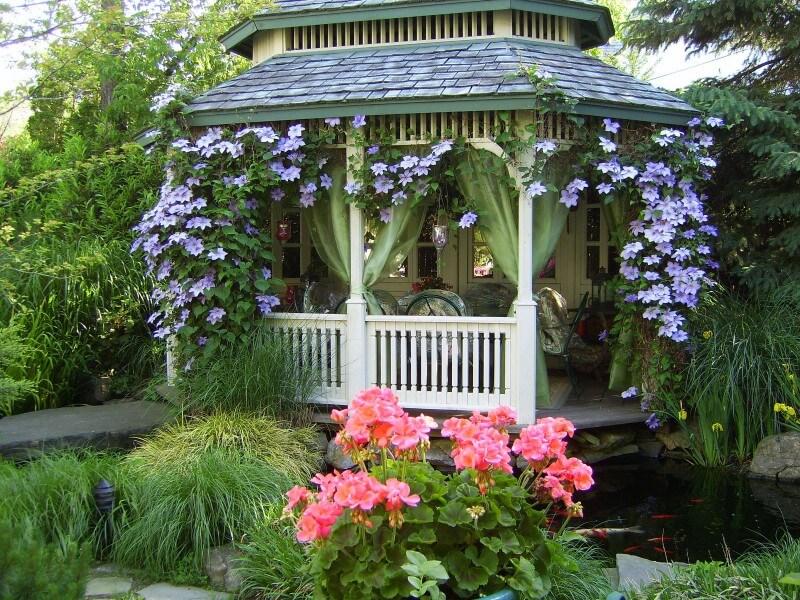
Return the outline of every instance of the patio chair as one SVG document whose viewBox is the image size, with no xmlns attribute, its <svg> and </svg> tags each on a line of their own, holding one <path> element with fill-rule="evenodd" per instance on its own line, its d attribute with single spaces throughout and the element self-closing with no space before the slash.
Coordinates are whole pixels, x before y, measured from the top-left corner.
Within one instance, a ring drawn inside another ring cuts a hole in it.
<svg viewBox="0 0 800 600">
<path fill-rule="evenodd" d="M 471 306 L 476 316 L 502 317 L 507 317 L 516 296 L 516 292 L 509 288 L 501 284 L 495 283 L 481 283 L 470 287 L 463 296 L 463 300 Z"/>
<path fill-rule="evenodd" d="M 584 294 L 573 318 L 570 318 L 566 301 L 561 294 L 550 288 L 542 288 L 539 292 L 539 306 L 538 315 L 540 339 L 545 354 L 561 358 L 573 392 L 577 396 L 579 392 L 574 369 L 580 366 L 580 370 L 598 368 L 605 357 L 606 350 L 604 346 L 588 346 L 575 332 L 584 314 L 589 294 Z"/>
<path fill-rule="evenodd" d="M 472 312 L 471 308 L 467 302 L 455 293 L 447 290 L 423 290 L 414 296 L 408 305 L 407 314 L 410 316 L 471 316 Z"/>
</svg>

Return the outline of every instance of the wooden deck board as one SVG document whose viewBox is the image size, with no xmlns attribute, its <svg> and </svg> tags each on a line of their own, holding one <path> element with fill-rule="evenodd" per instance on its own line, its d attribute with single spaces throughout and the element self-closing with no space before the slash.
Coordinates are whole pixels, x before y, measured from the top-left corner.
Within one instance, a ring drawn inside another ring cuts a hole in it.
<svg viewBox="0 0 800 600">
<path fill-rule="evenodd" d="M 536 418 L 551 417 L 563 417 L 569 419 L 579 429 L 584 429 L 645 422 L 649 415 L 642 412 L 638 402 L 634 399 L 625 400 L 615 393 L 606 391 L 606 383 L 587 379 L 580 382 L 583 388 L 579 398 L 571 394 L 563 406 L 556 408 L 539 408 L 536 412 Z M 466 412 L 440 411 L 424 411 L 440 423 L 451 416 L 468 417 L 470 413 Z M 314 422 L 323 425 L 333 425 L 329 412 L 322 410 L 314 415 Z M 520 427 L 511 427 L 511 433 L 519 432 Z M 417 414 L 421 411 L 408 410 L 412 414 Z M 550 378 L 558 381 L 557 375 Z"/>
</svg>

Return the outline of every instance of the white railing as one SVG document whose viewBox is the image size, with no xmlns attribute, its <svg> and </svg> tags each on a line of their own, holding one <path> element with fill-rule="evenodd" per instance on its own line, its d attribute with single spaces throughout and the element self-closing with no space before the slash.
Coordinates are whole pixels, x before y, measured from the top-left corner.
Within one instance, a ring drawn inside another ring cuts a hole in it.
<svg viewBox="0 0 800 600">
<path fill-rule="evenodd" d="M 347 315 L 329 314 L 302 314 L 276 313 L 270 315 L 268 321 L 276 335 L 292 348 L 293 353 L 299 363 L 310 367 L 318 384 L 318 389 L 313 401 L 325 404 L 348 404 L 345 381 Z"/>
<path fill-rule="evenodd" d="M 460 411 L 484 410 L 501 405 L 509 405 L 516 408 L 517 401 L 512 379 L 516 320 L 511 318 L 379 316 L 367 316 L 368 385 L 388 386 L 396 391 L 404 407 L 426 409 L 450 409 Z"/>
</svg>

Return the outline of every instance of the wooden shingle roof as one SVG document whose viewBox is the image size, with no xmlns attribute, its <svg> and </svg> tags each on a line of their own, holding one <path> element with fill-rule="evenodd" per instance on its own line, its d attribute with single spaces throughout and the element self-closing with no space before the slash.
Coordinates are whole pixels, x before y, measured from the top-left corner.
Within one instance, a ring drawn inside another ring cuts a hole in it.
<svg viewBox="0 0 800 600">
<path fill-rule="evenodd" d="M 558 89 L 579 101 L 577 113 L 682 125 L 696 112 L 691 106 L 665 91 L 648 84 L 572 47 L 514 39 L 468 40 L 317 52 L 288 53 L 268 59 L 240 75 L 198 96 L 185 110 L 192 125 L 205 125 L 344 116 L 359 114 L 377 115 L 428 112 L 518 109 L 532 108 L 533 85 L 524 76 L 513 76 L 524 66 L 536 65 L 552 74 Z"/>
</svg>

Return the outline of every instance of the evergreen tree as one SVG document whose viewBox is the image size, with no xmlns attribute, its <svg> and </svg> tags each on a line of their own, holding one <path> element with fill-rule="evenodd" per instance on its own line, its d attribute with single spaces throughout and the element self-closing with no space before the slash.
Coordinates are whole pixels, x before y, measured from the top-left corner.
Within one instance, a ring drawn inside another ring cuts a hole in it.
<svg viewBox="0 0 800 600">
<path fill-rule="evenodd" d="M 721 227 L 719 250 L 732 282 L 753 291 L 765 291 L 782 285 L 800 283 L 800 85 L 800 2 L 789 0 L 641 0 L 627 29 L 628 42 L 651 51 L 682 40 L 692 52 L 726 52 L 746 50 L 750 55 L 741 70 L 728 78 L 704 80 L 684 91 L 685 99 L 699 108 L 726 120 L 733 127 L 718 138 L 719 164 L 710 200 L 713 217 Z"/>
</svg>

